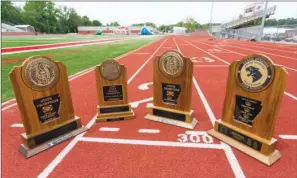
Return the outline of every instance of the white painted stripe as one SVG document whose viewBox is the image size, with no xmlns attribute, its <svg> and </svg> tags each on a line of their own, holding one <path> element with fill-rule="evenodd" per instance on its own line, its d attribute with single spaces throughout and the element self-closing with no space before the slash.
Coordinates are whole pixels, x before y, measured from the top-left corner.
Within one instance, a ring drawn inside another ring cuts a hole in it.
<svg viewBox="0 0 297 178">
<path fill-rule="evenodd" d="M 216 119 L 206 99 L 195 78 L 194 76 L 193 78 L 193 83 L 197 91 L 199 96 L 200 96 L 202 102 L 205 108 L 205 110 L 206 110 L 212 124 L 213 126 L 214 124 L 216 120 Z"/>
<path fill-rule="evenodd" d="M 284 94 L 290 97 L 295 100 L 297 100 L 297 97 L 287 92 L 284 92 Z"/>
<path fill-rule="evenodd" d="M 105 131 L 116 132 L 120 130 L 120 128 L 113 128 L 107 127 L 103 127 L 98 130 L 100 131 Z"/>
<path fill-rule="evenodd" d="M 224 63 L 230 65 L 228 64 L 231 64 L 226 61 L 208 52 L 200 48 L 195 45 L 184 40 L 183 41 L 185 42 L 197 49 L 204 52 L 205 53 L 223 62 Z"/>
<path fill-rule="evenodd" d="M 129 84 L 134 78 L 144 67 L 154 56 L 159 50 L 168 39 L 167 39 L 165 40 L 164 41 L 157 49 L 146 61 L 144 64 L 143 62 L 143 64 L 134 74 L 128 81 Z"/>
<path fill-rule="evenodd" d="M 86 132 L 84 132 L 74 138 L 55 158 L 39 175 L 38 178 L 43 178 L 48 177 L 48 176 L 64 158 L 73 148 L 81 139 Z M 86 127 L 89 128 L 95 123 L 95 119 L 97 118 L 97 114 L 87 125 Z M 164 43 L 162 43 L 159 47 L 154 53 L 155 54 L 160 48 Z M 136 77 L 133 75 L 127 83 L 129 84 L 132 80 L 130 80 L 133 76 Z M 151 57 L 146 60 L 149 61 L 152 56 Z M 163 41 L 167 41 L 169 39 L 167 39 Z M 136 73 L 139 73 L 139 71 L 136 71 Z M 141 49 L 140 47 L 139 49 Z"/>
<path fill-rule="evenodd" d="M 240 178 L 245 178 L 245 176 L 236 157 L 235 156 L 230 146 L 220 141 L 221 144 L 224 148 L 225 153 L 230 165 L 231 165 L 233 173 L 234 173 L 235 177 Z M 205 97 L 196 80 L 194 76 L 193 77 L 193 82 L 196 89 L 199 95 L 206 110 L 212 124 L 214 125 L 216 119 Z M 205 53 L 209 54 L 209 53 L 203 50 Z M 211 55 L 214 57 L 216 56 Z M 218 59 L 220 59 L 219 57 Z M 225 62 L 226 64 L 226 61 Z"/>
<path fill-rule="evenodd" d="M 153 85 L 153 82 L 147 82 L 149 83 L 145 83 L 138 86 L 138 89 L 141 90 L 148 90 L 149 89 L 148 85 Z"/>
<path fill-rule="evenodd" d="M 196 64 L 198 65 L 194 65 L 194 67 L 228 67 L 228 65 L 202 65 Z"/>
<path fill-rule="evenodd" d="M 186 131 L 186 134 L 195 135 L 203 135 L 208 134 L 204 131 Z"/>
<path fill-rule="evenodd" d="M 153 97 L 149 97 L 151 98 L 148 98 L 141 100 L 130 103 L 132 108 L 137 108 L 139 104 L 144 103 L 149 101 L 153 101 Z"/>
<path fill-rule="evenodd" d="M 3 49 L 13 49 L 17 48 L 32 47 L 37 47 L 42 46 L 46 47 L 55 45 L 76 43 L 89 42 L 99 41 L 103 42 L 107 40 L 112 40 L 125 39 L 123 38 L 104 38 L 102 39 L 87 40 L 75 41 L 62 42 L 58 43 L 44 44 L 38 44 L 34 45 L 22 46 L 12 47 L 0 48 Z M 37 41 L 31 41 L 34 42 L 39 42 Z"/>
<path fill-rule="evenodd" d="M 11 127 L 23 127 L 23 124 L 12 124 Z"/>
<path fill-rule="evenodd" d="M 217 47 L 223 50 L 225 50 L 231 53 L 237 54 L 241 56 L 247 56 L 247 54 L 239 53 L 235 51 L 230 50 L 223 48 Z M 297 72 L 297 69 L 295 69 L 282 65 L 280 66 L 283 66 L 287 69 L 292 70 L 296 72 Z M 213 46 L 205 43 L 199 42 L 200 43 L 205 45 L 210 46 L 212 47 Z M 278 65 L 280 65 L 279 63 Z"/>
<path fill-rule="evenodd" d="M 284 139 L 288 139 L 297 140 L 297 135 L 279 135 L 280 138 Z"/>
<path fill-rule="evenodd" d="M 2 111 L 4 111 L 12 107 L 17 105 L 17 103 L 14 103 L 6 107 L 2 108 L 1 112 Z"/>
<path fill-rule="evenodd" d="M 10 52 L 2 53 L 2 55 L 16 54 L 21 53 L 33 52 L 40 51 L 52 50 L 57 49 L 66 48 L 70 48 L 82 46 L 91 45 L 102 44 L 118 42 L 129 40 L 133 39 L 134 38 L 130 38 L 126 39 L 118 40 L 105 41 L 101 41 L 92 43 L 82 44 L 71 45 L 67 46 L 53 47 L 48 48 L 34 49 L 20 51 Z"/>
<path fill-rule="evenodd" d="M 173 38 L 175 44 L 179 52 L 181 52 L 181 51 L 176 42 L 175 38 Z"/>
<path fill-rule="evenodd" d="M 123 144 L 137 145 L 156 146 L 176 147 L 196 148 L 200 148 L 217 149 L 223 149 L 223 146 L 220 144 L 213 144 L 195 143 L 191 143 L 177 142 L 165 141 L 161 141 L 141 140 L 124 139 L 104 138 L 86 137 L 82 137 L 81 136 L 80 141 L 91 142 L 104 143 Z"/>
<path fill-rule="evenodd" d="M 68 80 L 71 81 L 77 78 L 90 72 L 94 69 L 95 69 L 96 66 L 91 67 L 89 68 L 74 74 L 68 77 Z M 150 45 L 155 42 L 157 41 L 153 41 L 145 45 L 131 51 L 119 56 L 113 59 L 116 60 L 117 60 L 131 54 L 131 53 L 135 53 L 134 52 L 144 48 Z M 16 101 L 15 98 L 6 102 L 5 103 L 11 102 L 12 100 Z M 11 105 L 14 105 L 9 107 L 9 108 L 15 106 L 15 102 L 14 104 Z M 2 110 L 3 112 L 4 107 Z"/>
<path fill-rule="evenodd" d="M 5 102 L 1 103 L 2 106 L 11 102 L 14 102 L 15 100 L 15 98 L 14 98 L 12 99 L 11 99 Z"/>
<path fill-rule="evenodd" d="M 236 178 L 245 178 L 244 172 L 242 170 L 239 163 L 232 150 L 231 147 L 223 142 L 221 142 L 221 144 L 224 148 L 225 153 L 228 161 L 231 166 L 232 169 L 234 173 Z"/>
<path fill-rule="evenodd" d="M 156 129 L 139 129 L 138 132 L 141 133 L 160 133 L 160 130 Z"/>
<path fill-rule="evenodd" d="M 146 55 L 151 53 L 133 53 L 136 55 Z"/>
</svg>

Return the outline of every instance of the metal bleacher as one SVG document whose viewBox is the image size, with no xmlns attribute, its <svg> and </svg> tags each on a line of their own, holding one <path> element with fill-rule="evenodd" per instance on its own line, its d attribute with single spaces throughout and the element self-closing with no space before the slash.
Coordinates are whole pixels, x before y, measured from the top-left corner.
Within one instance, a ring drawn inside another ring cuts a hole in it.
<svg viewBox="0 0 297 178">
<path fill-rule="evenodd" d="M 234 29 L 245 25 L 246 24 L 250 23 L 252 21 L 256 20 L 261 19 L 264 13 L 264 10 L 262 10 L 255 12 L 253 15 L 246 17 L 239 18 L 222 24 L 221 27 L 221 28 L 226 29 Z M 276 9 L 276 5 L 267 9 L 266 16 L 267 17 L 274 14 Z"/>
<path fill-rule="evenodd" d="M 9 25 L 5 23 L 1 23 L 2 33 L 5 29 L 6 32 L 25 32 L 25 31 L 15 27 L 11 25 Z"/>
</svg>

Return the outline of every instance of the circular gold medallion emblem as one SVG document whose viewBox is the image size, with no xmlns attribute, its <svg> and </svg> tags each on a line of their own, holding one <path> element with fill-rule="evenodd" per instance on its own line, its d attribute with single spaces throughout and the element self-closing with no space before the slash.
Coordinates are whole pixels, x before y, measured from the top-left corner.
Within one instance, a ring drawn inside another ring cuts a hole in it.
<svg viewBox="0 0 297 178">
<path fill-rule="evenodd" d="M 178 53 L 173 51 L 170 51 L 161 56 L 159 62 L 159 67 L 162 73 L 167 76 L 170 77 L 176 77 L 180 75 L 183 71 L 184 67 L 183 57 Z"/>
<path fill-rule="evenodd" d="M 30 88 L 34 90 L 40 91 L 44 91 L 48 90 L 54 86 L 58 82 L 59 76 L 59 71 L 58 67 L 55 62 L 50 59 L 50 58 L 43 56 L 35 56 L 28 58 L 23 64 L 23 66 L 21 70 L 22 76 L 22 78 L 25 84 Z"/>
<path fill-rule="evenodd" d="M 272 63 L 269 59 L 269 58 L 263 55 L 256 54 L 254 55 L 248 56 L 244 59 L 239 62 L 236 70 L 237 72 L 237 80 L 240 86 L 247 91 L 252 92 L 259 92 L 265 90 L 272 82 L 274 78 L 274 68 Z"/>
<path fill-rule="evenodd" d="M 101 63 L 103 64 L 100 65 L 100 69 L 101 75 L 107 80 L 111 80 L 109 81 L 115 80 L 120 77 L 121 73 L 121 66 L 117 61 L 110 59 L 112 60 L 107 60 Z"/>
</svg>

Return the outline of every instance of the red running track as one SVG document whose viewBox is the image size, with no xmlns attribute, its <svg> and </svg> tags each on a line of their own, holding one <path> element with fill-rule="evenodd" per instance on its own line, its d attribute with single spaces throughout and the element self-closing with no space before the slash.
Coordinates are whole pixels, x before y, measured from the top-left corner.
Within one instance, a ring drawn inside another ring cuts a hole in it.
<svg viewBox="0 0 297 178">
<path fill-rule="evenodd" d="M 162 39 L 119 59 L 120 63 L 124 64 L 128 69 L 128 87 L 129 97 L 136 115 L 135 119 L 126 121 L 103 123 L 94 123 L 93 118 L 96 114 L 97 96 L 94 72 L 92 71 L 71 80 L 70 85 L 76 115 L 80 116 L 84 125 L 92 126 L 90 130 L 84 134 L 54 147 L 27 160 L 18 152 L 17 148 L 21 142 L 20 135 L 24 130 L 20 127 L 10 127 L 14 124 L 21 123 L 18 110 L 15 106 L 2 111 L 2 156 L 2 177 L 122 177 L 233 177 L 296 177 L 297 155 L 297 134 L 296 113 L 297 100 L 287 95 L 284 95 L 274 134 L 274 137 L 278 139 L 277 149 L 282 153 L 282 158 L 273 165 L 269 167 L 205 134 L 206 131 L 212 128 L 212 124 L 215 120 L 220 118 L 224 99 L 226 84 L 228 63 L 242 56 L 223 51 L 217 51 L 213 45 L 220 44 L 220 40 L 210 41 L 206 38 L 175 36 Z M 151 103 L 152 91 L 151 85 L 152 79 L 152 62 L 155 55 L 160 55 L 168 49 L 177 49 L 188 57 L 193 58 L 194 65 L 194 78 L 192 108 L 198 121 L 196 128 L 191 132 L 185 129 L 142 119 L 147 113 L 147 104 Z M 289 80 L 286 90 L 292 90 L 297 81 Z M 119 129 L 115 131 L 103 131 L 107 128 Z M 142 128 L 146 129 L 147 133 L 140 132 Z M 281 60 L 272 56 L 272 60 Z M 251 49 L 248 43 L 245 48 Z M 210 45 L 201 45 L 205 43 Z"/>
</svg>

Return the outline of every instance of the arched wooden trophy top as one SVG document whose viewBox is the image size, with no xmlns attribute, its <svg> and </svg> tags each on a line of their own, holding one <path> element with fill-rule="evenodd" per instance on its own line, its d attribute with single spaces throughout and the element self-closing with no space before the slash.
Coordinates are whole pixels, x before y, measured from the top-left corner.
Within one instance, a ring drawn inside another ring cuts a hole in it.
<svg viewBox="0 0 297 178">
<path fill-rule="evenodd" d="M 284 92 L 288 75 L 284 67 L 273 64 L 272 60 L 266 56 L 261 54 L 253 54 L 243 58 L 242 60 L 232 62 L 229 68 L 226 93 L 225 97 L 222 120 L 225 123 L 227 123 L 249 132 L 267 140 L 271 139 L 283 94 Z M 253 57 L 253 60 L 247 61 L 247 60 Z M 242 77 L 246 74 L 246 78 Z"/>
<path fill-rule="evenodd" d="M 127 83 L 127 74 L 126 67 L 123 65 L 119 64 L 116 60 L 112 59 L 107 59 L 113 61 L 119 66 L 120 70 L 120 74 L 117 78 L 113 80 L 109 80 L 105 78 L 100 70 L 102 63 L 100 65 L 96 66 L 95 72 L 97 85 L 98 101 L 99 106 L 104 106 L 121 105 L 128 104 Z M 111 89 L 115 93 L 110 93 Z M 106 92 L 105 94 L 103 93 Z"/>
<path fill-rule="evenodd" d="M 16 99 L 26 134 L 28 138 L 46 132 L 71 121 L 75 118 L 71 95 L 69 87 L 67 74 L 65 65 L 59 62 L 56 62 L 45 56 L 34 56 L 25 60 L 21 66 L 14 67 L 9 74 L 9 75 Z M 46 112 L 46 110 L 51 111 L 56 113 L 58 117 L 54 117 L 48 120 L 40 120 L 40 117 L 45 118 L 47 117 L 39 116 L 38 112 Z M 46 106 L 46 102 L 56 103 L 52 105 Z M 56 67 L 57 71 L 54 75 L 52 68 Z M 42 111 L 36 111 L 39 106 Z M 56 77 L 50 83 L 52 77 Z M 34 82 L 28 80 L 30 79 L 35 80 Z M 46 78 L 50 78 L 47 80 L 42 80 Z M 45 85 L 41 86 L 43 82 Z M 40 72 L 38 75 L 35 73 Z M 42 64 L 37 67 L 38 64 Z M 39 63 L 34 64 L 39 61 Z M 51 66 L 53 64 L 56 66 Z"/>
<path fill-rule="evenodd" d="M 193 69 L 193 65 L 192 61 L 188 58 L 184 57 L 182 54 L 175 50 L 168 50 L 160 56 L 158 56 L 154 59 L 153 70 L 153 92 L 154 100 L 153 102 L 155 106 L 182 111 L 190 112 L 191 108 L 192 86 Z M 172 52 L 181 57 L 182 63 L 178 62 L 178 66 L 183 66 L 182 71 L 178 72 L 172 72 L 173 76 L 166 74 L 160 65 L 160 61 L 164 55 Z M 169 98 L 173 98 L 172 102 L 166 99 L 166 92 L 168 96 L 169 95 L 174 95 Z"/>
</svg>

